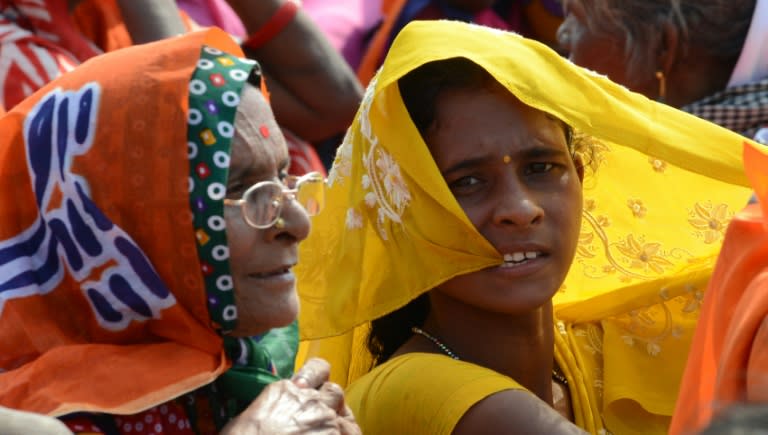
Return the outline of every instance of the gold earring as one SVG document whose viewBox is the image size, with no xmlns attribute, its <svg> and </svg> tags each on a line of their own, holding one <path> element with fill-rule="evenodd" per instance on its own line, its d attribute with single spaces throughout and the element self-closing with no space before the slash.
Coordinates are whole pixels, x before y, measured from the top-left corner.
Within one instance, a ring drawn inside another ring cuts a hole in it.
<svg viewBox="0 0 768 435">
<path fill-rule="evenodd" d="M 285 222 L 283 218 L 281 217 L 280 217 L 276 220 L 274 225 L 276 229 L 281 230 L 285 228 Z"/>
<path fill-rule="evenodd" d="M 511 157 L 508 155 L 504 155 L 502 159 L 504 164 L 509 164 L 511 161 Z"/>
<path fill-rule="evenodd" d="M 660 102 L 664 102 L 666 97 L 666 79 L 664 73 L 660 70 L 655 72 L 655 76 L 659 82 L 659 94 L 658 101 Z"/>
</svg>

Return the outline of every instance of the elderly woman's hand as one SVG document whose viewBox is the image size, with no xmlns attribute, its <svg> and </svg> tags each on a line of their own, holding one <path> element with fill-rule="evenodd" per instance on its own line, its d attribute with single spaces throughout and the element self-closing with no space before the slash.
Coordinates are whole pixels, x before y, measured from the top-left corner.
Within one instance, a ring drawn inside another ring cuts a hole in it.
<svg viewBox="0 0 768 435">
<path fill-rule="evenodd" d="M 284 380 L 269 385 L 247 409 L 225 427 L 221 434 L 229 435 L 260 434 L 320 434 L 357 435 L 362 434 L 350 410 L 345 403 L 342 389 L 336 384 L 328 382 L 330 367 L 324 360 L 312 358 L 294 376 L 291 380 Z"/>
</svg>

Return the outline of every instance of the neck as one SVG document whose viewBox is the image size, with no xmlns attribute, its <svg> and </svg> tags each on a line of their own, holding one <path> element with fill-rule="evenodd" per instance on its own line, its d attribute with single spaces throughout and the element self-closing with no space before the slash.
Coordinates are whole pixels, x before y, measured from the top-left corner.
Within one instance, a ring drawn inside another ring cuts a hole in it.
<svg viewBox="0 0 768 435">
<path fill-rule="evenodd" d="M 510 377 L 534 393 L 547 403 L 552 403 L 552 389 L 551 385 L 554 347 L 554 335 L 552 307 L 551 300 L 542 306 L 527 312 L 515 315 L 497 313 L 467 305 L 434 290 L 430 296 L 430 312 L 424 325 L 423 329 L 438 338 L 462 360 L 486 367 Z M 424 348 L 423 344 L 431 344 L 438 353 L 442 351 L 431 343 L 423 343 L 418 347 Z"/>
</svg>

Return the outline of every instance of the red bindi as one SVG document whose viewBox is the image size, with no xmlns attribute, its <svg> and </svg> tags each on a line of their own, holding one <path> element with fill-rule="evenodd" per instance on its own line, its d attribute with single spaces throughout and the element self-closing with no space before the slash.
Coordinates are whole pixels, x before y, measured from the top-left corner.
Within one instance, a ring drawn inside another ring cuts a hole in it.
<svg viewBox="0 0 768 435">
<path fill-rule="evenodd" d="M 269 128 L 265 125 L 261 125 L 259 128 L 259 130 L 264 139 L 269 138 L 270 134 Z"/>
</svg>

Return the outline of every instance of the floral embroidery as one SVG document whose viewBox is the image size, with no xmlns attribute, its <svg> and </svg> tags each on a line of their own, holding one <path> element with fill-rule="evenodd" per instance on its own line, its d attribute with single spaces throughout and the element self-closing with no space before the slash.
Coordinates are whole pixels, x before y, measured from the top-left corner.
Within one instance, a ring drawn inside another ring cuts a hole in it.
<svg viewBox="0 0 768 435">
<path fill-rule="evenodd" d="M 411 199 L 411 193 L 396 161 L 387 151 L 378 146 L 378 138 L 373 135 L 369 114 L 376 84 L 375 78 L 367 89 L 358 115 L 359 119 L 360 131 L 369 146 L 368 150 L 363 153 L 362 161 L 365 172 L 361 177 L 361 184 L 364 191 L 364 203 L 368 208 L 376 209 L 377 219 L 376 218 L 377 228 L 382 239 L 388 240 L 386 226 L 387 222 L 401 223 L 403 213 L 410 203 Z M 347 215 L 347 223 L 356 225 L 360 223 L 356 215 Z"/>
<path fill-rule="evenodd" d="M 372 146 L 377 145 L 377 139 L 373 134 L 370 119 L 370 109 L 372 104 L 376 86 L 377 85 L 378 75 L 372 79 L 367 88 L 362 100 L 358 116 L 359 116 L 360 131 Z"/>
<path fill-rule="evenodd" d="M 650 269 L 659 274 L 664 273 L 664 267 L 670 267 L 674 264 L 662 257 L 663 253 L 660 243 L 642 243 L 642 240 L 636 241 L 633 235 L 630 234 L 625 241 L 621 242 L 616 246 L 618 250 L 629 259 L 630 263 L 629 267 L 635 269 L 641 269 L 646 272 Z"/>
<path fill-rule="evenodd" d="M 646 350 L 649 355 L 654 357 L 659 355 L 660 351 L 661 353 L 661 348 L 659 344 L 654 342 L 648 342 L 646 345 Z"/>
<path fill-rule="evenodd" d="M 666 162 L 662 161 L 662 160 L 651 157 L 649 159 L 649 163 L 650 163 L 654 171 L 660 173 L 664 173 L 666 169 L 667 165 Z"/>
<path fill-rule="evenodd" d="M 581 232 L 579 236 L 578 242 L 576 250 L 576 255 L 580 257 L 591 258 L 595 257 L 594 250 L 592 243 L 594 239 L 594 232 Z"/>
<path fill-rule="evenodd" d="M 586 199 L 584 202 L 584 211 L 586 212 L 590 212 L 594 211 L 596 207 L 596 203 L 594 199 Z"/>
<path fill-rule="evenodd" d="M 663 267 L 669 267 L 673 264 L 665 258 L 671 256 L 667 253 L 660 251 L 660 244 L 639 244 L 634 235 L 629 235 L 627 240 L 611 243 L 605 229 L 610 223 L 607 218 L 594 216 L 586 210 L 583 214 L 585 223 L 591 227 L 592 231 L 581 231 L 576 257 L 583 266 L 585 275 L 592 278 L 601 278 L 613 273 L 620 272 L 620 282 L 628 283 L 635 279 L 654 279 Z M 608 263 L 601 266 L 587 263 L 588 259 L 598 257 L 593 241 L 602 246 L 602 253 Z M 678 249 L 673 249 L 675 258 L 691 257 L 691 253 Z M 624 258 L 615 256 L 617 250 Z M 649 275 L 648 271 L 656 273 Z"/>
<path fill-rule="evenodd" d="M 704 204 L 700 203 L 696 203 L 693 210 L 688 213 L 691 217 L 688 221 L 696 230 L 694 234 L 704 239 L 704 243 L 709 244 L 719 241 L 723 235 L 729 221 L 733 214 L 729 212 L 727 204 L 720 204 L 716 206 L 709 203 Z"/>
<path fill-rule="evenodd" d="M 342 143 L 337 150 L 333 165 L 327 177 L 327 186 L 331 187 L 335 182 L 340 181 L 351 175 L 353 146 L 351 138 L 352 134 L 351 129 L 348 130 Z"/>
<path fill-rule="evenodd" d="M 684 296 L 686 299 L 686 303 L 682 310 L 683 313 L 694 313 L 698 311 L 701 307 L 702 301 L 703 303 L 704 293 L 692 284 L 686 284 L 686 293 Z"/>
<path fill-rule="evenodd" d="M 358 229 L 363 227 L 362 216 L 353 208 L 349 208 L 346 215 L 345 224 L 348 229 Z"/>
<path fill-rule="evenodd" d="M 680 318 L 680 314 L 689 317 L 699 311 L 704 294 L 700 289 L 700 285 L 706 285 L 706 278 L 699 283 L 689 282 L 671 287 L 662 287 L 659 291 L 659 301 L 643 308 L 638 308 L 621 315 L 612 317 L 624 331 L 620 338 L 628 346 L 643 346 L 646 353 L 650 356 L 657 356 L 661 354 L 664 345 L 670 345 L 670 339 L 679 340 L 685 336 L 685 326 L 675 322 L 675 318 Z"/>
<path fill-rule="evenodd" d="M 643 204 L 641 200 L 637 199 L 631 199 L 627 201 L 627 205 L 630 209 L 635 217 L 642 218 L 646 215 L 647 211 L 646 207 Z"/>
<path fill-rule="evenodd" d="M 406 184 L 400 172 L 399 166 L 390 155 L 381 149 L 375 163 L 377 167 L 383 175 L 383 180 L 384 187 L 390 198 L 394 206 L 399 209 L 406 205 L 410 201 L 411 197 Z M 399 215 L 390 217 L 399 223 Z"/>
</svg>

